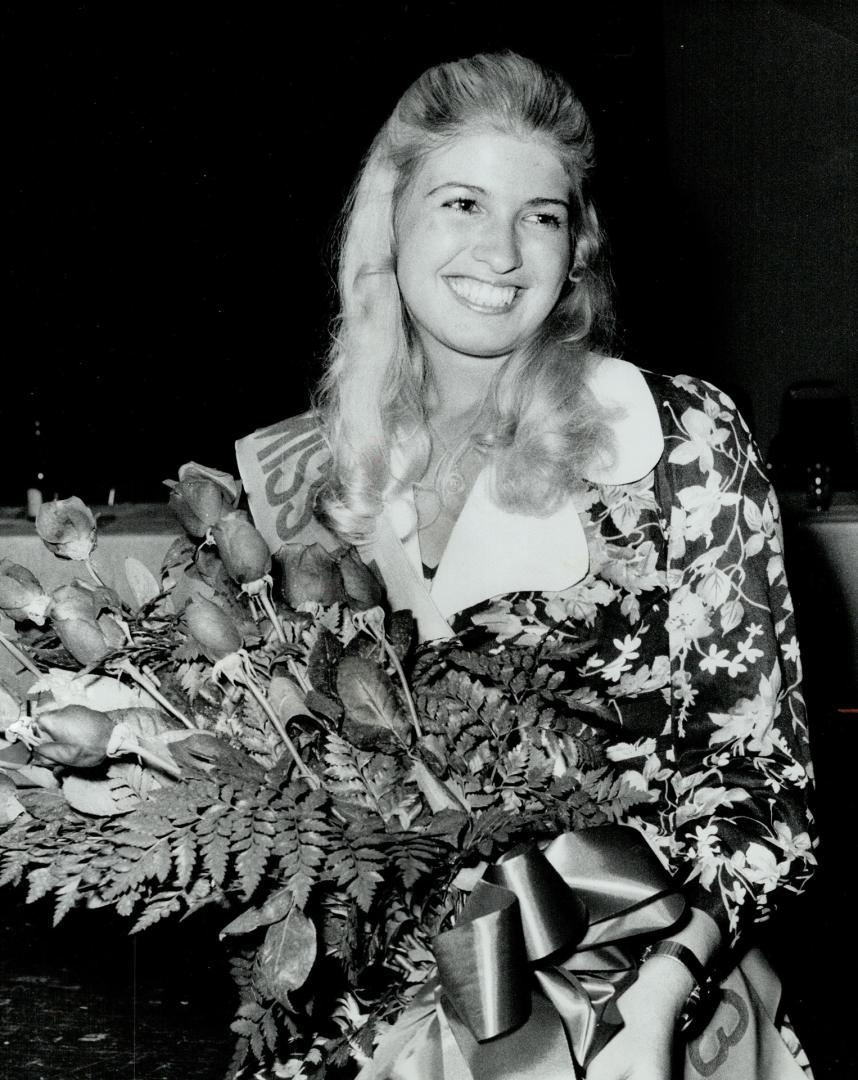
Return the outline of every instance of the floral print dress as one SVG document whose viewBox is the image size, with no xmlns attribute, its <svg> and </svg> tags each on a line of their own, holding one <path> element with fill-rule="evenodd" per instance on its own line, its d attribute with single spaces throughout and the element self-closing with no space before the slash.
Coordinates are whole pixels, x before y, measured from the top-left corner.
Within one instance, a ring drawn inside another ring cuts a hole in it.
<svg viewBox="0 0 858 1080">
<path fill-rule="evenodd" d="M 616 817 L 642 829 L 674 870 L 685 877 L 688 900 L 717 919 L 728 941 L 735 946 L 749 925 L 767 918 L 778 895 L 802 889 L 815 863 L 808 795 L 812 779 L 798 648 L 784 566 L 778 507 L 758 452 L 732 400 L 707 383 L 684 376 L 644 375 L 659 411 L 665 447 L 656 468 L 636 483 L 613 486 L 584 483 L 574 499 L 584 526 L 591 561 L 587 577 L 560 593 L 512 593 L 477 604 L 454 617 L 455 640 L 424 646 L 423 671 L 435 677 L 445 663 L 455 666 L 457 652 L 533 649 L 555 667 L 561 696 L 577 715 L 586 715 L 617 786 Z M 590 642 L 576 660 L 563 659 L 558 643 Z"/>
</svg>

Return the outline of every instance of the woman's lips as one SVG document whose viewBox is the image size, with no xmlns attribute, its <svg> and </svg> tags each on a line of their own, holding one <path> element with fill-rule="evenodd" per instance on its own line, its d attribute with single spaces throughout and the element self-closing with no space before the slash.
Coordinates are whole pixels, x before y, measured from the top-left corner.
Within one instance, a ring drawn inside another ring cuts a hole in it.
<svg viewBox="0 0 858 1080">
<path fill-rule="evenodd" d="M 447 276 L 445 280 L 456 299 L 473 309 L 485 313 L 503 313 L 510 310 L 520 289 L 515 286 L 499 286 L 470 277 L 460 276 Z"/>
</svg>

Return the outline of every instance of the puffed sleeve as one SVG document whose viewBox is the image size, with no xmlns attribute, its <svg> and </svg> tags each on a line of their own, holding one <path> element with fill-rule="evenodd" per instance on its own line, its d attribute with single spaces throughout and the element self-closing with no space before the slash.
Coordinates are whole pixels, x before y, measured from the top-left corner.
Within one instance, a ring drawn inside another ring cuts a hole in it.
<svg viewBox="0 0 858 1080">
<path fill-rule="evenodd" d="M 800 891 L 815 864 L 813 820 L 807 801 L 812 779 L 799 650 L 794 631 L 793 608 L 785 575 L 778 505 L 753 440 L 731 400 L 709 384 L 679 376 L 662 402 L 665 447 L 660 474 L 668 505 L 668 630 L 670 665 L 670 777 L 660 813 L 662 833 L 670 837 L 671 855 L 688 873 L 686 888 L 692 903 L 715 917 L 733 945 L 750 923 L 764 920 L 784 891 Z"/>
</svg>

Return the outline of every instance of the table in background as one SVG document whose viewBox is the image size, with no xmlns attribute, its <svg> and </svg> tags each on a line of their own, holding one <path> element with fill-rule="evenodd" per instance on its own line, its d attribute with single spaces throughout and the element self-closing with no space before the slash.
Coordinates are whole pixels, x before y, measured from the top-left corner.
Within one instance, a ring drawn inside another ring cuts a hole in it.
<svg viewBox="0 0 858 1080">
<path fill-rule="evenodd" d="M 157 576 L 164 556 L 175 538 L 183 532 L 168 504 L 124 504 L 111 507 L 91 507 L 98 521 L 98 540 L 92 561 L 107 584 L 117 589 L 124 600 L 132 601 L 124 574 L 124 559 L 129 556 L 137 558 Z M 43 543 L 36 533 L 34 523 L 25 518 L 22 511 L 16 512 L 0 508 L 0 558 L 7 558 L 30 569 L 48 591 L 77 577 L 90 579 L 85 567 L 79 562 L 57 558 Z"/>
<path fill-rule="evenodd" d="M 158 578 L 164 556 L 182 530 L 168 504 L 125 504 L 112 507 L 91 507 L 98 521 L 97 545 L 91 560 L 106 584 L 114 588 L 125 601 L 133 603 L 125 572 L 125 558 L 132 556 L 139 560 Z M 33 523 L 24 517 L 23 511 L 0 509 L 0 558 L 8 559 L 29 569 L 47 591 L 78 578 L 91 582 L 91 578 L 83 562 L 57 558 L 39 538 Z M 17 668 L 3 649 L 0 658 L 0 678 L 13 677 Z"/>
<path fill-rule="evenodd" d="M 814 510 L 806 507 L 803 496 L 791 493 L 780 494 L 785 531 L 785 554 L 787 570 L 795 604 L 800 643 L 804 655 L 807 678 L 818 682 L 818 689 L 832 705 L 858 707 L 858 494 L 850 492 L 837 492 L 829 510 Z"/>
</svg>

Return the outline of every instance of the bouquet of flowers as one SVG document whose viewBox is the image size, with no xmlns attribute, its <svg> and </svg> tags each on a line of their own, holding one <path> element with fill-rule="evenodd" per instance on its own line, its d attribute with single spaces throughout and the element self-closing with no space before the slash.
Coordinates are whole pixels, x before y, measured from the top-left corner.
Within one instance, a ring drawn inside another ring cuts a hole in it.
<svg viewBox="0 0 858 1080">
<path fill-rule="evenodd" d="M 382 587 L 354 550 L 286 545 L 274 556 L 242 508 L 240 485 L 227 474 L 189 462 L 171 485 L 170 502 L 187 535 L 171 545 L 158 578 L 134 557 L 126 561 L 128 603 L 99 573 L 96 560 L 97 521 L 79 498 L 46 503 L 35 527 L 58 558 L 79 561 L 84 577 L 47 593 L 27 568 L 0 559 L 0 609 L 7 617 L 0 640 L 24 676 L 0 687 L 0 885 L 26 884 L 28 903 L 50 895 L 58 922 L 74 905 L 111 906 L 140 930 L 215 903 L 224 909 L 224 939 L 238 991 L 232 1078 L 263 1067 L 289 1078 L 348 1076 L 371 1059 L 378 1039 L 414 997 L 434 968 L 433 938 L 454 920 L 475 869 L 518 843 L 620 818 L 628 795 L 610 773 L 586 720 L 587 701 L 570 704 L 556 666 L 536 647 L 483 647 L 457 639 L 416 648 L 410 613 L 388 611 Z M 588 650 L 588 641 L 548 644 L 571 664 Z"/>
</svg>

